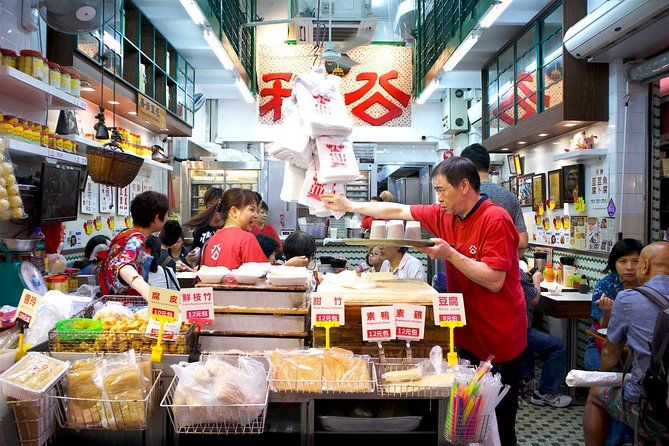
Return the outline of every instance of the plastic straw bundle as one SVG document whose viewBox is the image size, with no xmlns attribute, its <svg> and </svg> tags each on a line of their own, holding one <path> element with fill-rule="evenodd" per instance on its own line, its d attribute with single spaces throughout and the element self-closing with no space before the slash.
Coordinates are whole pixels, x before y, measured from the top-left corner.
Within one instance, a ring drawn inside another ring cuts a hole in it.
<svg viewBox="0 0 669 446">
<path fill-rule="evenodd" d="M 448 402 L 444 431 L 445 439 L 451 443 L 461 444 L 466 443 L 476 443 L 484 441 L 488 434 L 491 419 L 495 407 L 508 391 L 508 386 L 503 385 L 499 374 L 493 375 L 490 371 L 492 367 L 492 357 L 481 363 L 469 383 L 454 383 Z"/>
</svg>

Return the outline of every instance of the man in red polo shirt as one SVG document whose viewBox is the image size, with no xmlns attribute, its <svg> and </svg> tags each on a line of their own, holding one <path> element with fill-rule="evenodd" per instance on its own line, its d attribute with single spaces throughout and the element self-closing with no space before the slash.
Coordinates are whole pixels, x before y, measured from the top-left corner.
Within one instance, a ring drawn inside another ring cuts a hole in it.
<svg viewBox="0 0 669 446">
<path fill-rule="evenodd" d="M 454 157 L 443 161 L 434 168 L 432 180 L 439 203 L 432 205 L 405 205 L 394 203 L 364 203 L 352 202 L 339 195 L 323 195 L 322 199 L 331 209 L 369 215 L 382 219 L 401 219 L 418 221 L 438 238 L 432 239 L 435 245 L 424 250 L 433 258 L 445 259 L 448 291 L 463 294 L 468 325 L 456 330 L 456 342 L 460 350 L 460 356 L 470 359 L 474 363 L 484 360 L 490 355 L 495 355 L 493 371 L 501 374 L 503 382 L 511 386 L 511 390 L 496 409 L 501 442 L 505 446 L 516 445 L 515 422 L 522 365 L 521 355 L 526 347 L 526 318 L 524 298 L 520 284 L 517 249 L 520 236 L 507 211 L 491 202 L 488 197 L 479 195 L 480 178 L 474 164 L 465 158 Z"/>
</svg>

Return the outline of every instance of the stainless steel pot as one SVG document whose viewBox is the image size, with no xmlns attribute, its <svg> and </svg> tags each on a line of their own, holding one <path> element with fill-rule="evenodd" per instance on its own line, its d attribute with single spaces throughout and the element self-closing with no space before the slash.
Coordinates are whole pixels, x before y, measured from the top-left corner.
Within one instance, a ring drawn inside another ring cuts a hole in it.
<svg viewBox="0 0 669 446">
<path fill-rule="evenodd" d="M 365 230 L 361 228 L 347 228 L 347 238 L 354 239 L 358 239 L 365 238 Z"/>
<path fill-rule="evenodd" d="M 38 242 L 38 239 L 4 239 L 0 239 L 0 241 L 6 246 L 9 251 L 16 252 L 28 252 L 33 250 L 36 246 Z"/>
</svg>

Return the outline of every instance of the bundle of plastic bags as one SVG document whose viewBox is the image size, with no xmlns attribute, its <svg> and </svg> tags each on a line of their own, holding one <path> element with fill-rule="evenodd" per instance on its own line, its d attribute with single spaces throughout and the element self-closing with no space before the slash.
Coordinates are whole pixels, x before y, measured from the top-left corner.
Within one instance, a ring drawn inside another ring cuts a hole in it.
<svg viewBox="0 0 669 446">
<path fill-rule="evenodd" d="M 206 360 L 194 363 L 182 362 L 172 367 L 179 381 L 174 394 L 172 409 L 176 424 L 180 427 L 193 426 L 210 423 L 228 423 L 243 426 L 253 423 L 262 413 L 265 408 L 268 390 L 267 373 L 262 363 L 249 357 L 238 357 L 236 365 L 217 355 L 211 355 Z"/>
<path fill-rule="evenodd" d="M 345 194 L 345 188 L 343 183 L 325 183 L 319 180 L 319 172 L 313 163 L 306 172 L 305 180 L 302 186 L 298 203 L 309 207 L 310 214 L 320 217 L 327 217 L 331 215 L 338 219 L 345 215 L 345 212 L 331 211 L 321 200 L 321 196 L 325 193 Z"/>
<path fill-rule="evenodd" d="M 325 183 L 344 183 L 356 180 L 359 174 L 359 169 L 351 141 L 347 138 L 341 137 L 333 137 L 321 136 L 316 138 L 316 143 L 318 156 L 319 176 L 319 180 Z"/>
<path fill-rule="evenodd" d="M 283 123 L 279 136 L 276 141 L 268 146 L 268 153 L 274 158 L 281 160 L 290 162 L 293 166 L 303 169 L 307 169 L 311 162 L 312 148 L 309 135 L 304 131 L 301 118 L 294 105 L 289 102 L 282 109 Z"/>
</svg>

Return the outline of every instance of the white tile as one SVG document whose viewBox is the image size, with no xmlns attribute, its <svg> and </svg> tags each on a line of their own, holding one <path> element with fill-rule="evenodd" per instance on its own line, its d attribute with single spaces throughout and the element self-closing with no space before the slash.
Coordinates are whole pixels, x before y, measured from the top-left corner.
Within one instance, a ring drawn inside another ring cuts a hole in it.
<svg viewBox="0 0 669 446">
<path fill-rule="evenodd" d="M 618 208 L 620 210 L 625 214 L 636 214 L 636 194 L 624 193 L 623 198 L 622 209 Z"/>
</svg>

